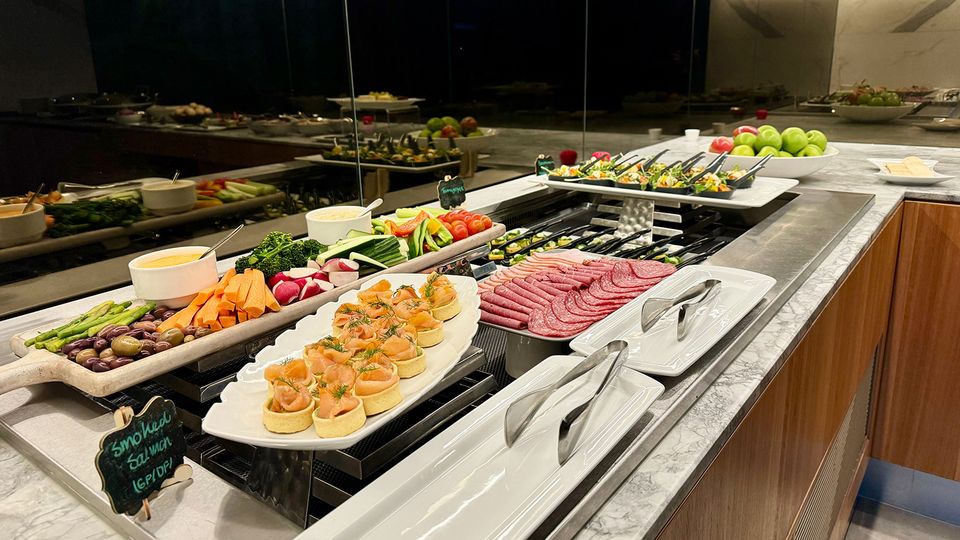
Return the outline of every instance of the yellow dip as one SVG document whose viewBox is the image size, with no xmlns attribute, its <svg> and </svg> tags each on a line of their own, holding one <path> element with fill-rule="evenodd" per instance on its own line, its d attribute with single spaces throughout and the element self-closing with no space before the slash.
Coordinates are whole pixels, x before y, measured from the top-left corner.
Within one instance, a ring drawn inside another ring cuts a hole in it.
<svg viewBox="0 0 960 540">
<path fill-rule="evenodd" d="M 0 211 L 0 218 L 5 218 L 17 216 L 22 214 L 22 210 L 21 209 L 17 209 L 15 210 L 10 210 Z"/>
<path fill-rule="evenodd" d="M 349 208 L 347 209 L 333 209 L 315 214 L 315 219 L 320 220 L 343 220 L 355 218 L 360 214 L 361 209 Z"/>
<path fill-rule="evenodd" d="M 201 253 L 190 253 L 186 254 L 171 255 L 148 261 L 139 265 L 142 268 L 160 268 L 173 266 L 188 263 L 199 259 Z"/>
</svg>

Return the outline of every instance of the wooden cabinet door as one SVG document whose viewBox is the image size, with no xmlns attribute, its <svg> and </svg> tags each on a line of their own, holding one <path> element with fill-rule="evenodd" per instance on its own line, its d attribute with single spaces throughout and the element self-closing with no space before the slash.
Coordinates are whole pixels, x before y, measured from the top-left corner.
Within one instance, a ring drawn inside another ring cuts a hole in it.
<svg viewBox="0 0 960 540">
<path fill-rule="evenodd" d="M 906 202 L 887 347 L 887 357 L 882 376 L 879 407 L 872 455 L 879 459 L 946 478 L 960 481 L 960 205 Z"/>
</svg>

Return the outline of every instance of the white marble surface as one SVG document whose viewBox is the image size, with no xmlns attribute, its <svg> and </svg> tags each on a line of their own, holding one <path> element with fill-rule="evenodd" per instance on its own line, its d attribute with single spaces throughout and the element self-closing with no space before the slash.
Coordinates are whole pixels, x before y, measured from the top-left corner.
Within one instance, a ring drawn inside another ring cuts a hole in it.
<svg viewBox="0 0 960 540">
<path fill-rule="evenodd" d="M 73 495 L 49 477 L 15 449 L 0 438 L 0 530 L 5 538 L 29 540 L 54 539 L 64 538 L 94 540 L 122 538 L 111 527 Z"/>
<path fill-rule="evenodd" d="M 952 180 L 935 187 L 906 189 L 881 182 L 872 174 L 876 169 L 864 159 L 870 157 L 900 158 L 910 155 L 942 161 L 935 169 L 943 173 L 960 174 L 960 149 L 837 143 L 842 155 L 829 166 L 812 177 L 801 180 L 801 187 L 871 193 L 876 195 L 875 203 L 834 250 L 757 337 L 691 408 L 630 477 L 596 514 L 579 535 L 581 539 L 637 538 L 656 534 L 655 527 L 682 502 L 682 490 L 696 481 L 698 466 L 717 452 L 724 442 L 724 437 L 746 412 L 744 405 L 763 392 L 762 381 L 765 375 L 782 364 L 784 353 L 798 334 L 802 332 L 878 231 L 881 225 L 903 198 L 960 203 L 960 181 Z"/>
</svg>

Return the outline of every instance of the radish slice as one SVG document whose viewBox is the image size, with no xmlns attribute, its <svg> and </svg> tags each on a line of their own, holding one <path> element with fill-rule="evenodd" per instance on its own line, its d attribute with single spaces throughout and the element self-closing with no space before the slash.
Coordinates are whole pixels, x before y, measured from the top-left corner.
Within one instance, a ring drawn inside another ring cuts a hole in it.
<svg viewBox="0 0 960 540">
<path fill-rule="evenodd" d="M 328 273 L 337 272 L 341 271 L 342 269 L 340 265 L 342 261 L 349 261 L 349 259 L 333 258 L 326 262 L 321 268 L 321 270 Z"/>
<path fill-rule="evenodd" d="M 338 271 L 349 272 L 355 272 L 359 271 L 359 263 L 350 259 L 336 259 L 339 267 Z"/>
<path fill-rule="evenodd" d="M 343 286 L 359 279 L 359 272 L 352 271 L 354 272 L 331 272 L 329 275 L 330 282 L 335 286 Z"/>
<path fill-rule="evenodd" d="M 308 268 L 312 268 L 316 270 L 321 270 L 321 265 L 315 260 L 310 260 L 306 263 Z"/>
<path fill-rule="evenodd" d="M 319 286 L 322 292 L 326 292 L 331 290 L 335 287 L 333 283 L 325 280 L 314 280 L 313 283 Z"/>
<path fill-rule="evenodd" d="M 295 283 L 291 281 L 280 281 L 270 290 L 280 305 L 288 305 L 297 299 L 300 293 L 300 287 Z"/>
<path fill-rule="evenodd" d="M 321 293 L 322 289 L 318 281 L 311 279 L 300 289 L 299 296 L 299 300 L 303 300 L 310 297 L 315 296 Z"/>
<path fill-rule="evenodd" d="M 309 282 L 313 281 L 313 278 L 308 277 L 306 278 L 301 278 L 293 280 L 291 281 L 296 284 L 301 291 Z"/>
<path fill-rule="evenodd" d="M 267 286 L 272 290 L 275 285 L 283 281 L 288 281 L 287 277 L 282 273 L 284 272 L 279 272 L 269 278 L 266 282 Z"/>
<path fill-rule="evenodd" d="M 319 272 L 317 269 L 305 267 L 299 267 L 297 268 L 292 268 L 284 273 L 288 279 L 293 280 L 297 280 L 302 278 L 315 277 Z"/>
</svg>

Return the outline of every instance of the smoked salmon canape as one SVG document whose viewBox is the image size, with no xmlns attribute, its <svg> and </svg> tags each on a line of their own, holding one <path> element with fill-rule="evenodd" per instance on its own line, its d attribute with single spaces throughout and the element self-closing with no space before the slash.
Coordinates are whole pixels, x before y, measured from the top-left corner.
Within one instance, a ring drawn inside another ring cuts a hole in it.
<svg viewBox="0 0 960 540">
<path fill-rule="evenodd" d="M 377 362 L 372 362 L 358 367 L 355 385 L 353 389 L 354 395 L 363 402 L 364 411 L 367 416 L 372 416 L 386 411 L 396 406 L 403 399 L 399 389 L 399 383 L 400 379 L 396 365 L 391 365 L 389 368 Z"/>
<path fill-rule="evenodd" d="M 426 358 L 423 349 L 416 344 L 417 334 L 411 336 L 391 335 L 384 340 L 380 347 L 384 355 L 397 366 L 398 376 L 402 379 L 414 377 L 426 370 Z"/>
<path fill-rule="evenodd" d="M 417 344 L 422 347 L 431 347 L 441 342 L 443 338 L 443 322 L 433 317 L 430 311 L 425 311 L 414 314 L 408 321 L 417 329 Z"/>
<path fill-rule="evenodd" d="M 393 292 L 389 281 L 382 279 L 366 289 L 359 291 L 357 295 L 358 300 L 364 303 L 389 302 L 393 294 Z"/>
<path fill-rule="evenodd" d="M 311 370 L 307 360 L 301 359 L 293 359 L 268 365 L 264 371 L 264 377 L 269 384 L 268 395 L 272 396 L 278 380 L 282 379 L 290 383 L 295 383 L 311 390 L 316 386 L 317 382 L 316 378 Z"/>
<path fill-rule="evenodd" d="M 262 410 L 262 421 L 265 428 L 273 433 L 287 434 L 300 432 L 310 427 L 313 423 L 312 414 L 315 408 L 315 403 L 311 392 L 303 385 L 284 378 L 278 378 L 272 383 L 273 389 L 272 393 L 264 403 Z"/>
<path fill-rule="evenodd" d="M 432 315 L 437 319 L 441 321 L 446 321 L 452 319 L 461 312 L 461 306 L 458 300 L 456 290 L 448 278 L 438 273 L 434 272 L 428 278 L 420 290 L 421 297 L 429 303 L 431 307 Z"/>
<path fill-rule="evenodd" d="M 333 364 L 349 364 L 356 350 L 348 348 L 346 344 L 337 338 L 328 336 L 315 343 L 310 344 L 304 347 L 303 357 L 311 371 L 316 376 L 321 375 L 327 367 Z"/>
<path fill-rule="evenodd" d="M 315 408 L 312 415 L 314 428 L 318 436 L 322 438 L 333 438 L 346 436 L 358 430 L 365 424 L 366 415 L 362 401 L 352 394 L 350 386 L 344 384 L 338 385 L 329 385 L 319 388 L 314 394 Z"/>
</svg>

